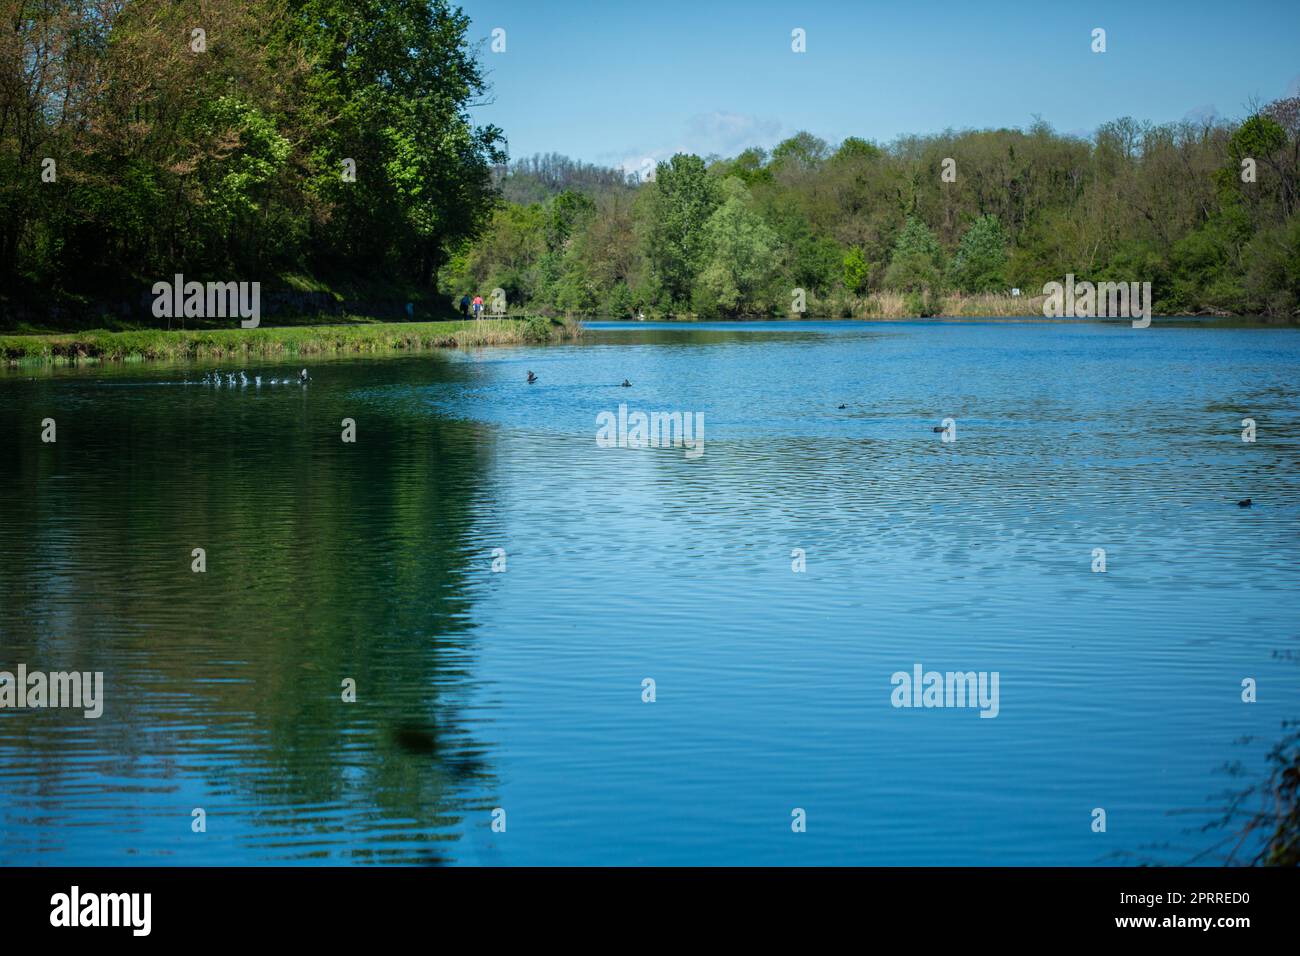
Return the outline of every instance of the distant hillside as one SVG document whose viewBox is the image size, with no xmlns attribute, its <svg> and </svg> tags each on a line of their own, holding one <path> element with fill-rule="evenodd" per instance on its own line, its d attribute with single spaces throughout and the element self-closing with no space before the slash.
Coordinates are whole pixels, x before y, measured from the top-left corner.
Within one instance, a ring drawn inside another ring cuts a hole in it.
<svg viewBox="0 0 1300 956">
<path fill-rule="evenodd" d="M 498 165 L 494 169 L 494 181 L 507 201 L 524 205 L 541 202 L 566 191 L 573 191 L 594 197 L 605 193 L 628 191 L 635 188 L 636 179 L 619 169 L 588 164 L 554 152 L 519 159 L 509 164 Z"/>
</svg>

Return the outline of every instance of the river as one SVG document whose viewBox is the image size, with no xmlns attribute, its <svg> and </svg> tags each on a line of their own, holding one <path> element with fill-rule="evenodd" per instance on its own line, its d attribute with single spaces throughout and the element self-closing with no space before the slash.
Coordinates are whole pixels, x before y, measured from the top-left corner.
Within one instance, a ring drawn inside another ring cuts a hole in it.
<svg viewBox="0 0 1300 956">
<path fill-rule="evenodd" d="M 1088 864 L 1192 861 L 1225 836 L 1201 830 L 1230 792 L 1259 780 L 1285 720 L 1300 717 L 1296 600 L 1300 537 L 1300 330 L 1283 328 L 1015 322 L 805 322 L 690 325 L 594 323 L 578 344 L 222 366 L 251 384 L 201 384 L 215 366 L 147 365 L 0 372 L 0 670 L 103 672 L 103 715 L 67 708 L 0 708 L 0 862 L 8 864 Z M 895 707 L 894 674 L 927 671 L 999 675 L 997 708 Z M 603 447 L 597 420 L 616 421 L 621 413 L 679 412 L 704 425 L 696 447 Z M 272 384 L 309 365 L 311 384 Z"/>
</svg>

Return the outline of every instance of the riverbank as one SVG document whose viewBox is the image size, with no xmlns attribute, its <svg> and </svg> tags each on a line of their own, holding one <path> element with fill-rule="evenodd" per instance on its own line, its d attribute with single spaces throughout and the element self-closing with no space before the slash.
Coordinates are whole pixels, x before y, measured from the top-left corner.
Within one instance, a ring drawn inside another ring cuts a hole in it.
<svg viewBox="0 0 1300 956">
<path fill-rule="evenodd" d="M 852 300 L 848 306 L 856 317 L 876 319 L 939 318 L 985 318 L 1042 317 L 1045 297 L 1041 295 L 1027 295 L 1015 296 L 991 293 L 966 295 L 958 293 L 934 294 L 925 295 L 883 291 Z"/>
<path fill-rule="evenodd" d="M 885 291 L 857 297 L 828 300 L 808 299 L 804 311 L 785 314 L 758 314 L 711 316 L 692 313 L 672 313 L 649 308 L 643 310 L 644 320 L 677 322 L 750 321 L 821 321 L 850 319 L 864 321 L 903 321 L 920 319 L 988 321 L 993 320 L 1034 320 L 1055 322 L 1104 321 L 1129 321 L 1123 318 L 1109 319 L 1045 315 L 1044 305 L 1047 297 L 1041 294 L 1014 296 L 994 293 L 972 294 L 949 293 L 926 295 Z M 1285 326 L 1300 323 L 1300 315 L 1262 315 L 1255 312 L 1214 309 L 1188 312 L 1153 312 L 1153 319 L 1192 321 L 1212 321 L 1218 324 Z M 583 318 L 602 321 L 610 316 L 583 313 Z"/>
<path fill-rule="evenodd" d="M 521 319 L 466 321 L 403 322 L 210 330 L 132 330 L 0 335 L 0 360 L 11 365 L 221 358 L 264 358 L 349 353 L 373 353 L 397 350 L 415 351 L 440 348 L 464 348 L 536 343 L 577 338 L 581 333 L 580 322 L 532 317 Z"/>
<path fill-rule="evenodd" d="M 690 313 L 671 313 L 652 308 L 642 310 L 647 320 L 703 321 L 759 319 L 810 320 L 855 319 L 861 320 L 935 318 L 1021 318 L 1044 317 L 1043 305 L 1046 297 L 1040 294 L 1032 295 L 937 293 L 928 294 L 882 291 L 859 296 L 836 296 L 824 299 L 808 296 L 801 311 L 781 314 L 729 315 L 725 316 Z"/>
<path fill-rule="evenodd" d="M 1043 317 L 1043 305 L 1046 297 L 1040 294 L 1015 296 L 991 293 L 966 295 L 960 293 L 928 294 L 882 291 L 858 296 L 839 295 L 824 299 L 808 295 L 800 311 L 729 314 L 707 314 L 692 312 L 672 312 L 649 306 L 639 310 L 644 319 L 652 321 L 689 321 L 822 320 L 852 319 L 863 320 L 932 318 L 1022 318 Z M 581 312 L 580 316 L 597 320 L 612 317 L 594 312 Z M 549 314 L 560 314 L 543 308 Z"/>
</svg>

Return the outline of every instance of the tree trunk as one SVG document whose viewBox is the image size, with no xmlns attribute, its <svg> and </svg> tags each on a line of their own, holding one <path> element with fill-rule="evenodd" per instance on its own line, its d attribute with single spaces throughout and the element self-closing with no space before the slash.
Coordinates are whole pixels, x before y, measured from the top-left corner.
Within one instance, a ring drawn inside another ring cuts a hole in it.
<svg viewBox="0 0 1300 956">
<path fill-rule="evenodd" d="M 417 280 L 420 285 L 433 291 L 437 292 L 437 272 L 443 262 L 443 257 L 440 240 L 430 239 L 424 243 L 421 253 L 421 257 Z"/>
</svg>

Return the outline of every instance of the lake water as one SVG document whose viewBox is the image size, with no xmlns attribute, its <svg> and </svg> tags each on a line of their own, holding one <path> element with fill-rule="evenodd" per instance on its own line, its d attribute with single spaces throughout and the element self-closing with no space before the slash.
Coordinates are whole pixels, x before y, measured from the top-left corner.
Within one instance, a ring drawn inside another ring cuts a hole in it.
<svg viewBox="0 0 1300 956">
<path fill-rule="evenodd" d="M 210 368 L 159 365 L 0 373 L 0 670 L 104 672 L 103 717 L 56 709 L 0 709 L 0 862 L 8 864 L 1080 864 L 1190 861 L 1225 835 L 1201 830 L 1228 793 L 1258 780 L 1284 720 L 1300 717 L 1297 598 L 1300 533 L 1300 330 L 1026 323 L 805 323 L 685 326 L 595 324 L 581 344 L 311 362 L 310 386 L 187 386 Z M 1000 674 L 997 718 L 969 708 L 894 708 L 891 674 L 923 668 Z M 628 410 L 704 413 L 704 449 L 598 447 L 596 417 Z M 244 364 L 263 377 L 296 375 L 299 365 Z M 947 417 L 956 420 L 956 442 L 931 431 Z M 1242 418 L 1257 420 L 1258 441 L 1242 442 Z M 342 418 L 356 421 L 356 443 L 340 441 Z M 57 442 L 41 442 L 42 419 L 56 420 Z M 1258 702 L 1242 702 L 1243 679 L 1257 681 Z M 1093 808 L 1106 810 L 1107 832 L 1092 832 Z M 205 549 L 206 572 L 192 572 L 192 549 Z M 206 811 L 206 832 L 192 833 L 193 809 Z M 1092 571 L 1094 548 L 1106 550 L 1106 573 Z M 806 811 L 806 832 L 792 832 L 794 809 Z"/>
</svg>

